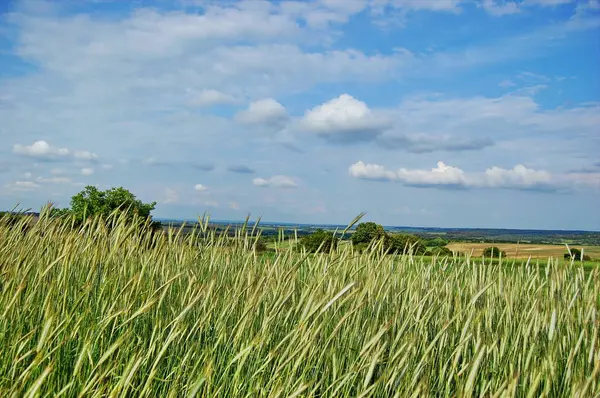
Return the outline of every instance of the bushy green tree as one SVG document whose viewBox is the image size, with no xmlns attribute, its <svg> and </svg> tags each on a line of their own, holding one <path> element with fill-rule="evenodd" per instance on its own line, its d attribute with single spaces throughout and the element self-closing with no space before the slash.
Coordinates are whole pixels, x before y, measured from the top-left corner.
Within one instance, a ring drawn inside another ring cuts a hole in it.
<svg viewBox="0 0 600 398">
<path fill-rule="evenodd" d="M 408 234 L 402 234 L 398 233 L 388 235 L 385 241 L 385 250 L 391 253 L 400 254 L 405 254 L 411 252 L 412 254 L 419 255 L 425 254 L 427 249 L 425 245 L 422 240 L 418 237 L 414 235 Z"/>
<path fill-rule="evenodd" d="M 365 222 L 357 225 L 356 229 L 351 236 L 351 240 L 354 245 L 362 244 L 370 244 L 374 240 L 378 240 L 382 238 L 386 235 L 384 228 L 380 225 L 373 222 Z"/>
<path fill-rule="evenodd" d="M 425 243 L 427 247 L 442 247 L 446 246 L 449 242 L 447 240 L 443 239 L 440 237 L 436 237 L 436 238 L 428 240 Z"/>
<path fill-rule="evenodd" d="M 446 257 L 453 257 L 454 255 L 453 251 L 446 247 L 441 246 L 443 247 L 436 247 L 432 248 L 430 252 L 432 255 Z"/>
<path fill-rule="evenodd" d="M 308 252 L 314 253 L 318 250 L 322 253 L 328 253 L 337 247 L 338 242 L 340 238 L 334 237 L 333 232 L 326 231 L 322 229 L 317 229 L 314 233 L 305 236 L 301 238 L 299 244 L 299 248 L 304 248 Z"/>
<path fill-rule="evenodd" d="M 71 216 L 79 223 L 90 217 L 101 216 L 106 220 L 114 211 L 120 211 L 130 222 L 137 214 L 139 220 L 151 220 L 151 213 L 156 206 L 156 202 L 148 203 L 144 203 L 136 198 L 134 194 L 122 187 L 114 188 L 104 191 L 102 191 L 93 186 L 86 186 L 83 190 L 72 197 L 69 209 L 52 209 L 52 216 L 56 217 L 67 216 Z M 157 222 L 151 222 L 154 229 L 158 228 L 161 224 Z"/>
<path fill-rule="evenodd" d="M 574 261 L 591 261 L 591 257 L 588 255 L 582 255 L 582 254 L 581 250 L 574 248 L 570 248 L 570 253 L 568 252 L 564 254 L 564 258 L 570 261 L 572 257 Z"/>
<path fill-rule="evenodd" d="M 501 251 L 499 248 L 494 246 L 495 247 L 488 247 L 483 250 L 483 256 L 490 258 L 499 258 L 501 255 L 504 259 L 506 257 L 506 253 L 505 251 Z"/>
</svg>

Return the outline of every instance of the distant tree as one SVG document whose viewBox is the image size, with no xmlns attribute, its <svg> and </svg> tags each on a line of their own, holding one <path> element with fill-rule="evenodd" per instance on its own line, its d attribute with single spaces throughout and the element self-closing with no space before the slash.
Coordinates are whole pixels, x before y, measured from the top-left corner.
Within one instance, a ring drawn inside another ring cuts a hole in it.
<svg viewBox="0 0 600 398">
<path fill-rule="evenodd" d="M 352 244 L 357 245 L 362 243 L 366 244 L 370 244 L 374 240 L 378 240 L 386 236 L 384 228 L 380 225 L 373 222 L 365 222 L 357 225 L 356 230 L 352 233 L 351 238 Z"/>
<path fill-rule="evenodd" d="M 453 251 L 446 247 L 433 247 L 430 252 L 432 255 L 446 257 L 446 256 L 451 257 L 455 256 L 454 255 Z"/>
<path fill-rule="evenodd" d="M 413 253 L 411 254 L 420 255 L 425 254 L 427 249 L 423 241 L 418 237 L 414 235 L 410 234 L 389 234 L 385 240 L 385 248 L 389 253 L 400 254 Z"/>
<path fill-rule="evenodd" d="M 588 255 L 582 255 L 582 254 L 581 250 L 575 248 L 571 248 L 570 251 L 571 253 L 568 252 L 564 254 L 564 259 L 571 260 L 571 258 L 576 261 L 591 261 L 591 257 Z"/>
<path fill-rule="evenodd" d="M 144 203 L 136 198 L 134 194 L 122 187 L 101 191 L 93 186 L 86 186 L 83 190 L 72 197 L 69 209 L 53 209 L 51 215 L 55 217 L 70 216 L 74 218 L 76 222 L 82 222 L 89 217 L 98 216 L 102 216 L 105 220 L 112 212 L 120 210 L 130 222 L 136 214 L 140 220 L 152 220 L 151 212 L 155 209 L 156 202 L 148 203 Z M 160 223 L 156 222 L 152 222 L 153 229 L 159 229 Z"/>
<path fill-rule="evenodd" d="M 265 239 L 261 237 L 257 239 L 253 246 L 257 253 L 258 252 L 264 252 L 268 251 L 268 247 Z"/>
<path fill-rule="evenodd" d="M 501 255 L 504 259 L 506 257 L 506 253 L 505 251 L 501 251 L 498 247 L 488 247 L 483 250 L 483 256 L 491 258 L 499 258 Z"/>
<path fill-rule="evenodd" d="M 299 245 L 300 249 L 302 246 L 308 252 L 314 253 L 318 250 L 322 253 L 328 253 L 337 247 L 338 242 L 340 238 L 334 237 L 333 232 L 325 231 L 322 229 L 317 229 L 313 234 L 303 236 L 300 240 Z"/>
<path fill-rule="evenodd" d="M 446 246 L 449 242 L 439 237 L 436 237 L 436 238 L 425 241 L 426 246 L 429 247 L 442 247 Z"/>
</svg>

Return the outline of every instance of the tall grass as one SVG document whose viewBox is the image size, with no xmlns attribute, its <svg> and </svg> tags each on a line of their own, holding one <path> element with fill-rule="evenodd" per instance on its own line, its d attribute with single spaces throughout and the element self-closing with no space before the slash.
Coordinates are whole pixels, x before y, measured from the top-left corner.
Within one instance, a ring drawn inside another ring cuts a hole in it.
<svg viewBox="0 0 600 398">
<path fill-rule="evenodd" d="M 154 236 L 142 227 L 130 227 L 115 215 L 108 230 L 98 218 L 78 227 L 52 221 L 45 215 L 27 231 L 0 221 L 0 397 L 64 396 L 268 397 L 420 397 L 424 396 L 563 397 L 590 397 L 599 395 L 600 360 L 599 341 L 600 271 L 586 272 L 577 262 L 568 266 L 551 260 L 542 268 L 532 265 L 482 264 L 478 259 L 420 258 L 409 256 L 381 256 L 376 247 L 359 255 L 348 244 L 329 255 L 286 252 L 267 257 L 253 251 L 254 232 L 245 228 L 231 244 L 209 232 L 204 225 L 194 235 L 183 237 L 176 231 Z"/>
</svg>

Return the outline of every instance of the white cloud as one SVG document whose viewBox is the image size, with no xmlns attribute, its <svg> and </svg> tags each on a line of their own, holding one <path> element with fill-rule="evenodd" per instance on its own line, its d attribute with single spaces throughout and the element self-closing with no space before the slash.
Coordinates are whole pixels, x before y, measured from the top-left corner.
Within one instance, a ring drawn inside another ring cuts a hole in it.
<svg viewBox="0 0 600 398">
<path fill-rule="evenodd" d="M 15 144 L 13 147 L 13 152 L 22 155 L 34 157 L 43 158 L 64 157 L 70 154 L 69 150 L 66 148 L 60 148 L 54 147 L 45 141 L 39 140 L 40 141 L 35 141 L 32 145 L 28 146 L 20 144 Z"/>
<path fill-rule="evenodd" d="M 197 94 L 193 96 L 190 102 L 191 105 L 202 106 L 220 105 L 221 104 L 229 105 L 238 103 L 238 100 L 234 96 L 212 89 L 204 89 Z"/>
<path fill-rule="evenodd" d="M 501 16 L 515 14 L 520 13 L 521 11 L 518 4 L 514 1 L 496 0 L 484 0 L 481 4 L 485 11 L 491 15 L 496 16 Z"/>
<path fill-rule="evenodd" d="M 252 181 L 255 186 L 264 187 L 287 188 L 293 188 L 297 187 L 296 181 L 292 178 L 288 176 L 282 175 L 276 175 L 266 179 L 262 178 L 254 178 Z"/>
<path fill-rule="evenodd" d="M 507 170 L 496 166 L 490 168 L 485 171 L 485 183 L 491 187 L 527 187 L 539 185 L 550 185 L 553 183 L 552 176 L 549 172 L 530 169 L 522 165 L 518 165 L 511 169 Z"/>
<path fill-rule="evenodd" d="M 207 189 L 207 187 L 201 184 L 197 184 L 194 186 L 194 190 L 199 192 L 206 191 Z"/>
<path fill-rule="evenodd" d="M 343 94 L 338 97 L 311 109 L 306 112 L 301 122 L 301 127 L 322 137 L 332 142 L 370 141 L 380 135 L 383 131 L 391 126 L 391 122 L 385 118 L 376 114 L 363 102 L 347 94 Z"/>
<path fill-rule="evenodd" d="M 393 180 L 397 179 L 397 175 L 393 171 L 387 170 L 383 166 L 375 164 L 366 164 L 362 161 L 358 161 L 357 163 L 351 165 L 349 169 L 350 175 L 356 178 L 378 180 Z"/>
<path fill-rule="evenodd" d="M 236 120 L 245 124 L 259 124 L 275 126 L 282 126 L 282 124 L 286 122 L 289 117 L 285 107 L 275 100 L 271 98 L 267 98 L 251 102 L 247 109 L 240 112 L 236 115 Z"/>
<path fill-rule="evenodd" d="M 93 168 L 82 168 L 81 170 L 81 174 L 85 176 L 89 176 L 95 173 Z"/>
<path fill-rule="evenodd" d="M 432 168 L 431 170 L 413 170 L 402 168 L 399 169 L 396 174 L 396 178 L 408 185 L 438 185 L 459 186 L 468 185 L 468 182 L 463 171 L 461 169 L 447 165 L 441 161 L 439 161 L 436 168 Z"/>
<path fill-rule="evenodd" d="M 44 159 L 73 158 L 73 159 L 90 161 L 99 158 L 96 154 L 89 151 L 85 151 L 77 150 L 73 152 L 66 148 L 55 147 L 43 140 L 39 140 L 30 145 L 15 144 L 13 147 L 13 152 L 20 155 Z"/>
<path fill-rule="evenodd" d="M 21 191 L 29 191 L 34 190 L 40 187 L 40 185 L 34 182 L 30 181 L 14 181 L 16 182 L 6 185 L 6 187 L 12 190 Z"/>
<path fill-rule="evenodd" d="M 353 177 L 361 179 L 397 181 L 405 185 L 419 187 L 484 188 L 552 190 L 577 186 L 600 187 L 600 179 L 598 175 L 588 176 L 571 173 L 559 175 L 554 175 L 546 171 L 532 169 L 522 165 L 518 165 L 511 169 L 506 169 L 496 166 L 489 168 L 482 173 L 468 173 L 457 167 L 450 166 L 439 160 L 437 167 L 428 170 L 400 168 L 396 171 L 388 170 L 383 166 L 375 164 L 367 164 L 362 161 L 358 161 L 349 167 L 349 174 Z"/>
</svg>

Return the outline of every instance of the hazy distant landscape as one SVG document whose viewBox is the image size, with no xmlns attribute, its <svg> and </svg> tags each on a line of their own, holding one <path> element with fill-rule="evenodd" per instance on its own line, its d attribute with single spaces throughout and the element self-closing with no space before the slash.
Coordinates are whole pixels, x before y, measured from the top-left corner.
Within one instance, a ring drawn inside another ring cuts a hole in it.
<svg viewBox="0 0 600 398">
<path fill-rule="evenodd" d="M 568 244 L 600 246 L 600 231 L 552 230 L 493 229 L 471 228 L 438 228 L 395 226 L 384 226 L 385 230 L 391 232 L 404 232 L 414 234 L 426 239 L 432 239 L 439 237 L 454 242 L 489 243 L 523 243 L 559 245 Z M 344 230 L 347 225 L 318 224 L 304 224 L 269 222 L 260 221 L 261 229 L 263 236 L 277 235 L 280 230 L 289 235 L 296 233 L 300 236 L 308 234 L 318 229 L 333 230 Z M 197 220 L 179 220 L 155 218 L 166 226 L 178 228 L 185 224 L 187 228 L 192 229 L 197 224 Z M 230 226 L 232 231 L 243 225 L 243 221 L 215 220 L 210 219 L 211 224 L 222 229 Z"/>
</svg>

